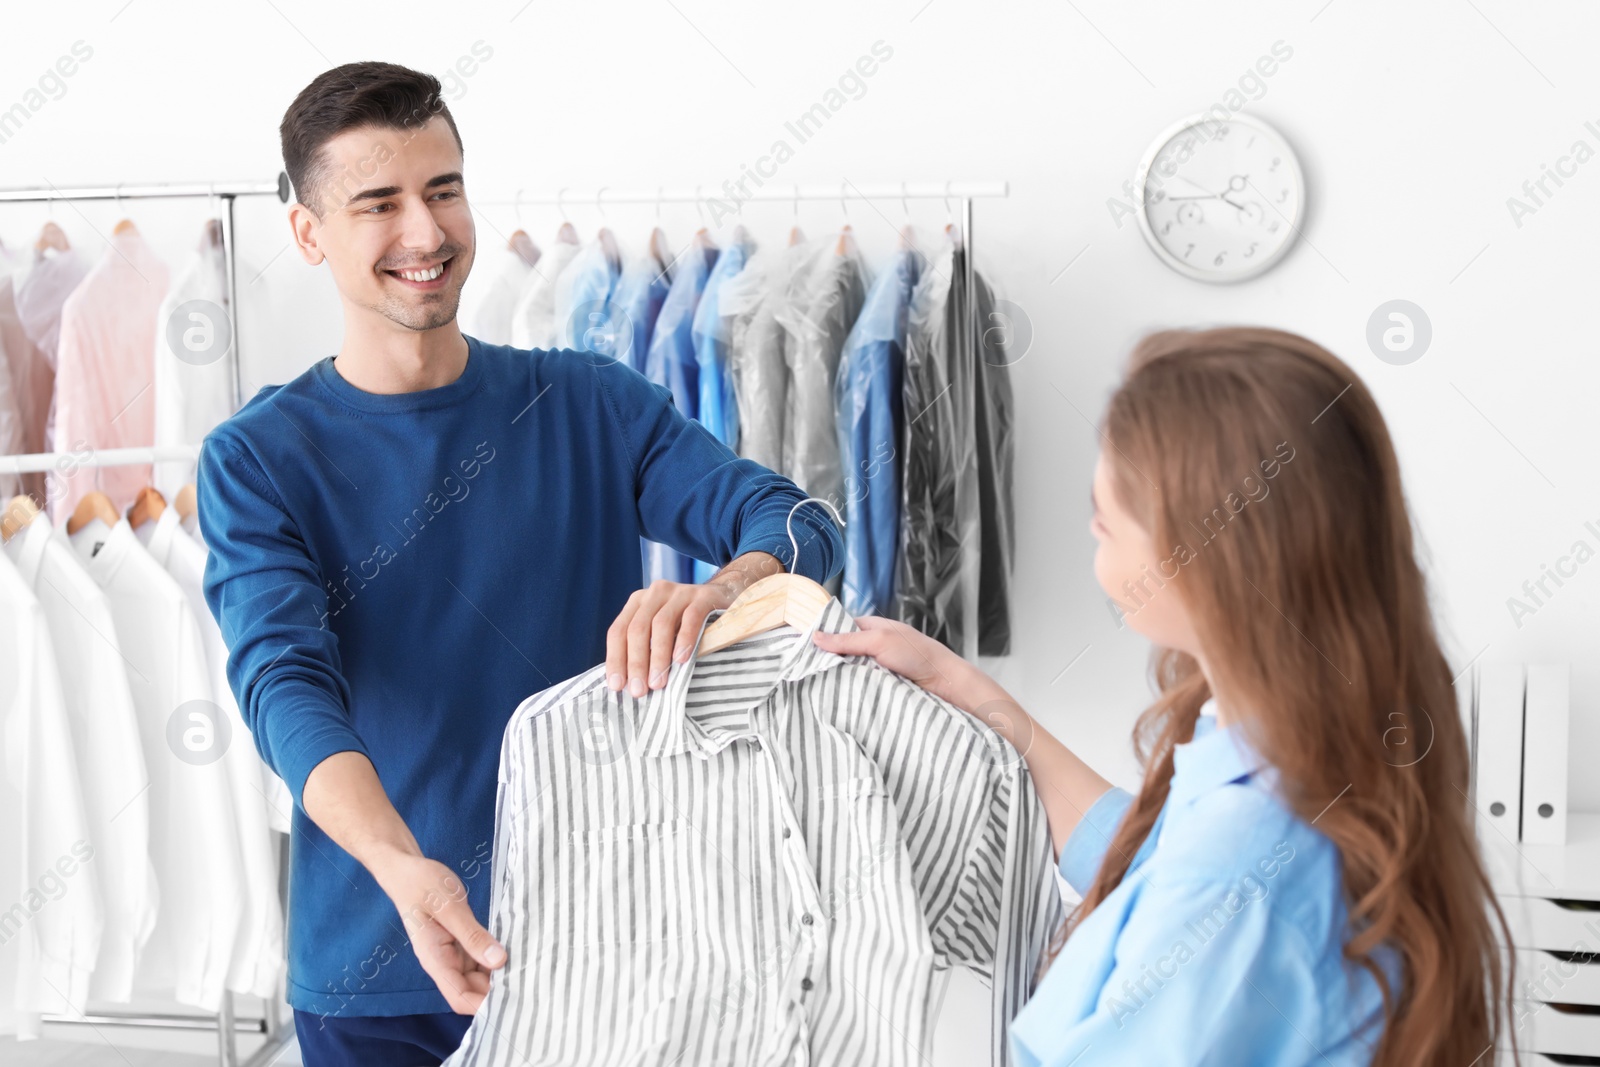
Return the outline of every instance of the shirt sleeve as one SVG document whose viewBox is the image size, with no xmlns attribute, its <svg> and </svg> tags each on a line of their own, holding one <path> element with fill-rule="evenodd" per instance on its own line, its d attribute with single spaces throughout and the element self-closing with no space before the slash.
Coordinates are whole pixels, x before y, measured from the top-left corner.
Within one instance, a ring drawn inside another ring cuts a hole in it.
<svg viewBox="0 0 1600 1067">
<path fill-rule="evenodd" d="M 1117 940 L 1115 955 L 1093 1012 L 1052 1037 L 1048 1051 L 1038 1059 L 1041 1067 L 1095 1067 L 1133 1063 L 1159 1063 L 1173 1067 L 1207 1067 L 1245 1061 L 1295 1067 L 1324 1063 L 1322 1017 L 1313 956 L 1299 930 L 1275 914 L 1275 894 L 1282 891 L 1259 879 L 1180 879 L 1144 880 Z"/>
<path fill-rule="evenodd" d="M 799 551 L 797 560 L 790 544 L 788 514 L 806 496 L 791 480 L 736 454 L 701 425 L 679 412 L 669 391 L 619 362 L 607 361 L 593 368 L 627 448 L 634 470 L 638 511 L 644 537 L 667 545 L 688 556 L 724 564 L 742 554 L 757 550 L 775 555 L 788 570 L 821 582 L 836 575 L 842 566 L 842 537 L 827 510 L 818 504 L 796 511 L 792 527 Z"/>
<path fill-rule="evenodd" d="M 204 595 L 228 645 L 227 678 L 262 759 L 288 786 L 296 806 L 303 810 L 303 788 L 309 773 L 325 758 L 342 751 L 368 752 L 349 720 L 349 687 L 340 665 L 336 636 L 326 625 L 327 600 L 320 573 L 296 525 L 258 467 L 242 448 L 218 434 L 211 434 L 202 449 L 197 480 L 197 507 L 209 552 L 204 573 Z"/>
<path fill-rule="evenodd" d="M 1113 786 L 1100 796 L 1083 815 L 1062 849 L 1059 864 L 1060 874 L 1080 897 L 1084 897 L 1098 872 L 1118 826 L 1134 799 L 1130 792 Z"/>
</svg>

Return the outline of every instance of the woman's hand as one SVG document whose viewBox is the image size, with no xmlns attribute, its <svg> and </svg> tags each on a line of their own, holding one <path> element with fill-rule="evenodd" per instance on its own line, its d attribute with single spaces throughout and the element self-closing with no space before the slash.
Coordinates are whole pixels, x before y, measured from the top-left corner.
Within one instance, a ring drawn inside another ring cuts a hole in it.
<svg viewBox="0 0 1600 1067">
<path fill-rule="evenodd" d="M 858 655 L 867 657 L 931 693 L 971 713 L 977 705 L 968 703 L 974 690 L 973 677 L 987 678 L 940 642 L 901 622 L 874 616 L 865 616 L 855 620 L 861 632 L 831 633 L 818 630 L 814 635 L 814 643 L 822 650 L 842 655 Z"/>
</svg>

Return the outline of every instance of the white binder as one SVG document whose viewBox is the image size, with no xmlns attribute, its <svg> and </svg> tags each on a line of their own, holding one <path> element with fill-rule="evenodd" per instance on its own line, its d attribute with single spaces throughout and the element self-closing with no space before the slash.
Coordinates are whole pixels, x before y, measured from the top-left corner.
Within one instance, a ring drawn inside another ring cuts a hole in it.
<svg viewBox="0 0 1600 1067">
<path fill-rule="evenodd" d="M 1475 804 L 1480 820 L 1497 828 L 1508 840 L 1517 841 L 1520 836 L 1524 729 L 1524 670 L 1520 663 L 1484 663 L 1479 670 L 1477 772 Z"/>
<path fill-rule="evenodd" d="M 1531 664 L 1527 667 L 1524 742 L 1524 778 L 1521 840 L 1528 843 L 1565 845 L 1567 834 L 1569 691 L 1569 669 L 1567 664 Z"/>
</svg>

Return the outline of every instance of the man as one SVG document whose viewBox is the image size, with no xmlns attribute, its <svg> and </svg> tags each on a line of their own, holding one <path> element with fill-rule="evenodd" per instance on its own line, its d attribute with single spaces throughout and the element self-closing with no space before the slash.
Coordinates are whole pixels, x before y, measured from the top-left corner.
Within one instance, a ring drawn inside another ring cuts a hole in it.
<svg viewBox="0 0 1600 1067">
<path fill-rule="evenodd" d="M 205 439 L 198 485 L 202 533 L 210 548 L 205 595 L 230 645 L 228 675 L 259 751 L 294 795 L 289 918 L 289 996 L 306 1065 L 440 1062 L 458 1043 L 506 953 L 486 932 L 499 750 L 504 727 L 520 700 L 605 659 L 611 687 L 642 695 L 690 652 L 705 619 L 754 581 L 787 567 L 822 581 L 840 569 L 839 532 L 816 505 L 795 515 L 799 557 L 793 560 L 785 519 L 804 496 L 793 483 L 735 454 L 677 411 L 669 394 L 621 362 L 586 353 L 512 350 L 462 336 L 454 317 L 477 243 L 463 175 L 462 145 L 435 78 L 389 64 L 364 61 L 323 73 L 296 98 L 280 126 L 285 163 L 299 200 L 289 211 L 295 242 L 307 264 L 328 264 L 345 310 L 341 349 L 285 386 L 267 387 Z M 656 582 L 641 591 L 640 535 L 725 567 L 705 586 Z M 595 758 L 575 751 L 551 759 Z"/>
</svg>

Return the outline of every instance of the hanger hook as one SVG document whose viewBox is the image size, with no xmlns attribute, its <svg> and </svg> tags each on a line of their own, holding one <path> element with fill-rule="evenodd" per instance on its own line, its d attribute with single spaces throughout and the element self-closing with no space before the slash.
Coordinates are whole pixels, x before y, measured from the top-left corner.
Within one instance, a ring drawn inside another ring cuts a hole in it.
<svg viewBox="0 0 1600 1067">
<path fill-rule="evenodd" d="M 947 211 L 947 224 L 953 224 L 953 210 L 950 203 L 950 194 L 952 185 L 952 181 L 947 181 L 945 187 L 945 193 L 944 200 Z"/>
<path fill-rule="evenodd" d="M 609 187 L 601 186 L 596 193 L 596 206 L 602 219 L 606 219 L 602 201 L 603 193 Z"/>
<path fill-rule="evenodd" d="M 908 222 L 910 218 L 909 211 L 907 182 L 902 181 L 901 185 L 902 189 L 902 204 L 904 216 Z"/>
<path fill-rule="evenodd" d="M 661 214 L 663 195 L 663 186 L 658 185 L 655 209 L 656 218 L 658 225 L 661 219 Z"/>
<path fill-rule="evenodd" d="M 800 199 L 800 188 L 797 182 L 794 186 L 793 209 L 793 218 L 797 224 L 798 219 L 798 211 Z"/>
<path fill-rule="evenodd" d="M 798 561 L 798 544 L 793 530 L 792 523 L 795 512 L 801 507 L 808 503 L 817 503 L 822 505 L 832 512 L 840 526 L 844 526 L 845 522 L 836 507 L 830 502 L 822 498 L 809 497 L 797 503 L 792 507 L 786 519 L 786 527 L 791 543 L 792 552 L 790 566 L 791 572 L 795 561 Z"/>
<path fill-rule="evenodd" d="M 703 204 L 701 198 L 701 187 L 698 183 L 695 187 L 695 203 L 697 211 L 702 227 L 705 227 L 705 218 Z"/>
<path fill-rule="evenodd" d="M 558 190 L 557 197 L 557 204 L 558 210 L 564 222 L 570 221 L 567 216 L 564 207 L 564 195 L 567 187 L 562 187 Z"/>
<path fill-rule="evenodd" d="M 841 182 L 840 192 L 841 212 L 848 223 L 848 210 L 846 202 L 846 189 L 848 185 L 848 181 Z"/>
<path fill-rule="evenodd" d="M 514 197 L 514 208 L 515 216 L 518 228 L 522 228 L 522 221 L 520 213 L 520 202 L 524 189 L 519 187 Z"/>
</svg>

